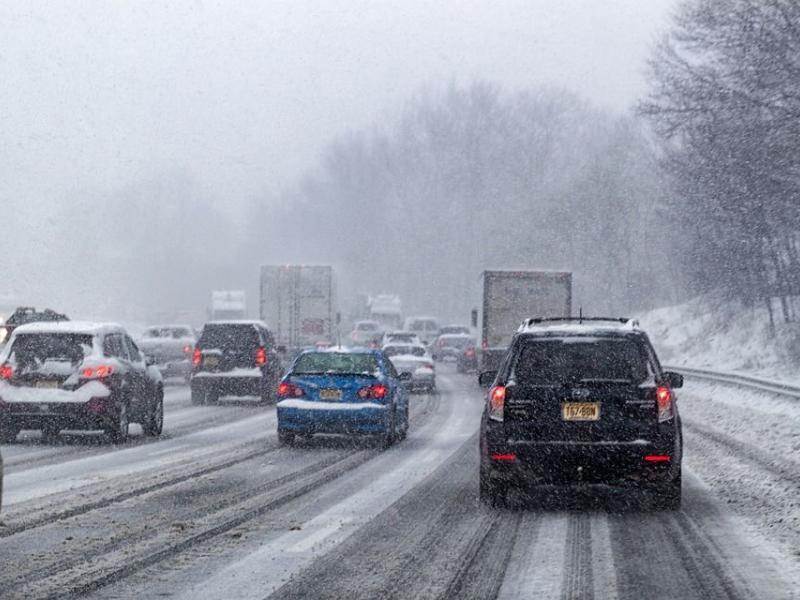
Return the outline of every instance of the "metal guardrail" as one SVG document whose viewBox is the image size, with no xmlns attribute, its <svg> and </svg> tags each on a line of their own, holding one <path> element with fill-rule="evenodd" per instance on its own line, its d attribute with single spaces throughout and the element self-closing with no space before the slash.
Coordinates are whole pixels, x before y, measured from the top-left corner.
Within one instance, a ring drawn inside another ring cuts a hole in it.
<svg viewBox="0 0 800 600">
<path fill-rule="evenodd" d="M 705 380 L 767 392 L 800 399 L 800 386 L 768 380 L 761 378 L 733 373 L 715 371 L 678 366 L 669 366 L 665 369 L 676 371 L 687 376 Z"/>
</svg>

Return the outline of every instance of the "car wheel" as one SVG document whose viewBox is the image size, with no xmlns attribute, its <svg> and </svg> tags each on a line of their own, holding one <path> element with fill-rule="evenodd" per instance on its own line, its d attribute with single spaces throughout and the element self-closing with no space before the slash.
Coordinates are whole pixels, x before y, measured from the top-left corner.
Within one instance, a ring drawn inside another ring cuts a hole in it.
<svg viewBox="0 0 800 600">
<path fill-rule="evenodd" d="M 666 483 L 652 487 L 648 494 L 651 506 L 657 510 L 663 510 L 672 511 L 680 509 L 682 500 L 682 489 L 681 476 L 679 475 L 672 480 Z"/>
<path fill-rule="evenodd" d="M 57 442 L 60 433 L 60 429 L 57 425 L 53 424 L 47 424 L 42 429 L 42 437 L 43 441 L 47 444 L 51 444 Z"/>
<path fill-rule="evenodd" d="M 278 430 L 278 440 L 280 445 L 285 446 L 292 446 L 295 441 L 295 434 L 291 432 L 284 431 Z"/>
<path fill-rule="evenodd" d="M 409 416 L 409 406 L 407 402 L 403 411 L 403 423 L 401 428 L 398 434 L 398 439 L 402 440 L 406 439 L 409 428 L 410 423 Z"/>
<path fill-rule="evenodd" d="M 20 429 L 12 425 L 4 425 L 0 427 L 0 443 L 5 444 L 9 444 L 15 442 L 18 435 L 20 431 Z"/>
<path fill-rule="evenodd" d="M 397 435 L 396 424 L 396 412 L 393 410 L 391 418 L 386 431 L 383 435 L 381 440 L 381 444 L 383 448 L 389 448 L 395 443 Z"/>
<path fill-rule="evenodd" d="M 112 443 L 117 444 L 123 443 L 128 440 L 130 420 L 129 419 L 128 404 L 127 402 L 123 402 L 117 411 L 115 422 L 107 428 L 107 433 L 111 439 Z"/>
<path fill-rule="evenodd" d="M 501 484 L 494 480 L 487 474 L 481 471 L 479 478 L 479 495 L 481 502 L 493 508 L 505 507 L 507 502 L 507 490 L 505 485 Z"/>
<path fill-rule="evenodd" d="M 159 388 L 156 392 L 154 401 L 150 411 L 142 424 L 144 434 L 148 436 L 157 436 L 161 434 L 163 430 L 164 407 L 163 406 L 163 390 Z"/>
</svg>

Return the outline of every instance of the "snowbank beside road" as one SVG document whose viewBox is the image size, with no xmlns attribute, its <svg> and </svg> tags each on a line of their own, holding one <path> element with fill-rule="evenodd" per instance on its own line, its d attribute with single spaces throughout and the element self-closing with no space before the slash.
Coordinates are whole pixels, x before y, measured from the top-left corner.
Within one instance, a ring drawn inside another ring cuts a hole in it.
<svg viewBox="0 0 800 600">
<path fill-rule="evenodd" d="M 660 308 L 638 316 L 642 327 L 648 332 L 664 364 L 751 374 L 773 379 L 800 383 L 800 374 L 796 374 L 800 365 L 800 323 L 785 323 L 776 310 L 775 334 L 770 331 L 768 311 L 763 306 L 748 308 L 732 302 L 719 302 L 705 295 L 681 305 Z"/>
</svg>

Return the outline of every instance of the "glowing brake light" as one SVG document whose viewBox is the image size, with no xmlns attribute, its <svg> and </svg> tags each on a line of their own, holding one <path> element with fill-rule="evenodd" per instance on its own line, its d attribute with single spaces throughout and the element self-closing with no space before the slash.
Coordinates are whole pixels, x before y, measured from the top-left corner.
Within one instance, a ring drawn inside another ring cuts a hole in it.
<svg viewBox="0 0 800 600">
<path fill-rule="evenodd" d="M 305 396 L 304 391 L 301 387 L 294 384 L 286 382 L 281 382 L 278 387 L 278 396 L 282 398 L 297 398 Z"/>
<path fill-rule="evenodd" d="M 3 364 L 0 368 L 0 379 L 7 380 L 11 380 L 13 377 L 13 367 L 8 364 Z"/>
<path fill-rule="evenodd" d="M 512 462 L 517 459 L 517 455 L 514 453 L 492 453 L 490 458 L 494 461 L 501 462 Z"/>
<path fill-rule="evenodd" d="M 256 350 L 255 359 L 256 365 L 261 366 L 265 365 L 267 362 L 267 356 L 266 351 L 264 347 L 260 347 Z"/>
<path fill-rule="evenodd" d="M 387 392 L 387 387 L 382 384 L 373 384 L 373 385 L 360 388 L 357 393 L 357 396 L 361 399 L 366 399 L 370 398 L 377 399 L 385 399 Z"/>
<path fill-rule="evenodd" d="M 472 358 L 475 357 L 475 350 L 473 349 L 467 349 L 465 353 L 466 357 Z"/>
<path fill-rule="evenodd" d="M 199 348 L 195 348 L 193 352 L 192 358 L 192 362 L 194 366 L 198 366 L 201 364 L 202 360 L 202 353 L 200 349 Z"/>
<path fill-rule="evenodd" d="M 656 390 L 656 397 L 658 413 L 658 421 L 661 422 L 669 420 L 673 417 L 672 398 L 672 394 L 669 388 L 664 386 L 659 386 Z"/>
<path fill-rule="evenodd" d="M 108 365 L 101 365 L 94 367 L 88 367 L 84 368 L 81 372 L 81 376 L 86 379 L 90 379 L 103 378 L 110 376 L 113 372 L 112 366 Z"/>
<path fill-rule="evenodd" d="M 653 463 L 659 463 L 668 462 L 672 459 L 670 455 L 645 455 L 643 461 Z"/>
<path fill-rule="evenodd" d="M 504 421 L 504 409 L 506 394 L 506 387 L 501 384 L 490 389 L 489 397 L 488 415 L 490 419 L 497 421 Z"/>
<path fill-rule="evenodd" d="M 189 345 L 185 345 L 183 348 L 183 352 L 186 354 L 188 354 L 192 353 L 192 347 Z"/>
</svg>

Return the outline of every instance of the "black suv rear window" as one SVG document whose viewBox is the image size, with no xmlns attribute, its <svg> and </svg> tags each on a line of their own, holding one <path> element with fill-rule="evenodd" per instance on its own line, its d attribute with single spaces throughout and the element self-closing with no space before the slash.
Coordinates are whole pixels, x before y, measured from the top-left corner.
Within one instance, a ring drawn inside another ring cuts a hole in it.
<svg viewBox="0 0 800 600">
<path fill-rule="evenodd" d="M 257 331 L 253 325 L 245 324 L 220 324 L 216 325 L 206 325 L 204 328 L 197 346 L 203 349 L 235 350 L 257 348 L 260 344 L 260 339 Z"/>
<path fill-rule="evenodd" d="M 93 339 L 91 335 L 77 334 L 67 334 L 53 333 L 51 334 L 24 334 L 16 336 L 11 349 L 10 358 L 18 364 L 26 366 L 34 366 L 42 364 L 48 361 L 60 361 L 78 364 L 92 352 Z"/>
<path fill-rule="evenodd" d="M 645 350 L 637 340 L 626 338 L 589 338 L 573 337 L 567 338 L 526 340 L 522 344 L 510 378 L 520 385 L 553 385 L 578 382 L 621 382 L 638 384 L 647 380 L 651 373 Z"/>
</svg>

